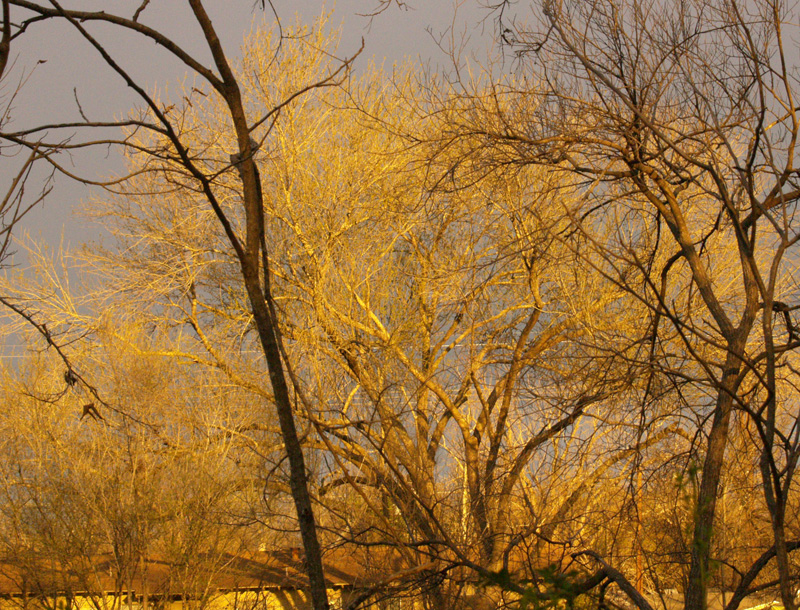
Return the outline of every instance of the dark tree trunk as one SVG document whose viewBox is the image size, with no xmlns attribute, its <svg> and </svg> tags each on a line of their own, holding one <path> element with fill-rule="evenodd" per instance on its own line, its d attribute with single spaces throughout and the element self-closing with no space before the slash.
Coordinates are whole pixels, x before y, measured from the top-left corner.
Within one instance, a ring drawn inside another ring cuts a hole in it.
<svg viewBox="0 0 800 610">
<path fill-rule="evenodd" d="M 236 133 L 239 149 L 237 168 L 243 183 L 243 195 L 246 221 L 244 247 L 233 236 L 231 240 L 236 250 L 255 323 L 266 361 L 274 396 L 283 441 L 290 469 L 290 487 L 297 513 L 300 532 L 305 552 L 305 565 L 313 610 L 328 610 L 329 606 L 319 543 L 311 501 L 303 452 L 294 421 L 294 415 L 280 351 L 277 322 L 271 311 L 270 277 L 267 262 L 262 192 L 255 164 L 249 129 L 238 83 L 230 67 L 214 28 L 200 0 L 188 0 L 202 29 L 222 81 L 218 89 L 228 106 Z"/>
<path fill-rule="evenodd" d="M 709 435 L 708 448 L 703 465 L 701 481 L 695 511 L 694 533 L 692 542 L 690 571 L 685 603 L 686 610 L 705 610 L 707 603 L 707 594 L 712 535 L 717 502 L 731 415 L 741 361 L 732 348 L 726 359 L 725 368 L 718 393 L 711 429 Z"/>
</svg>

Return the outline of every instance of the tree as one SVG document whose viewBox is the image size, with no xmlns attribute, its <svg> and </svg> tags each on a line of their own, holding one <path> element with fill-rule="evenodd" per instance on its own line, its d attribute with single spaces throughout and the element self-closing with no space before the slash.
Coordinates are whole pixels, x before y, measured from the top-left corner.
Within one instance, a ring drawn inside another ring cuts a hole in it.
<svg viewBox="0 0 800 610">
<path fill-rule="evenodd" d="M 137 150 L 159 163 L 166 161 L 171 177 L 186 188 L 202 192 L 235 253 L 239 272 L 246 287 L 252 313 L 266 360 L 291 473 L 291 485 L 304 545 L 313 607 L 319 610 L 328 607 L 315 521 L 308 491 L 304 457 L 296 428 L 279 348 L 276 313 L 271 295 L 266 238 L 262 211 L 263 199 L 253 158 L 251 133 L 261 126 L 269 128 L 286 104 L 309 89 L 337 82 L 349 68 L 350 60 L 341 62 L 317 83 L 304 83 L 287 99 L 280 100 L 271 109 L 261 109 L 255 116 L 244 107 L 238 81 L 207 12 L 200 0 L 189 0 L 189 5 L 212 59 L 212 68 L 206 65 L 155 28 L 145 25 L 147 2 L 143 3 L 131 18 L 107 12 L 71 10 L 57 2 L 42 3 L 17 0 L 3 5 L 18 7 L 21 14 L 16 23 L 18 30 L 24 31 L 44 20 L 60 20 L 80 33 L 112 70 L 138 95 L 146 109 L 138 118 L 118 124 L 150 133 L 154 136 L 151 146 Z M 235 159 L 208 159 L 187 147 L 179 116 L 175 116 L 146 91 L 87 29 L 96 22 L 140 35 L 143 41 L 155 42 L 180 61 L 210 88 L 204 95 L 220 96 L 230 121 L 229 127 L 236 136 Z M 234 165 L 241 180 L 241 201 L 238 207 L 244 214 L 234 214 L 224 205 L 218 179 L 222 173 L 233 170 Z M 48 130 L 93 128 L 110 124 L 87 121 L 75 124 L 45 125 L 13 137 L 29 146 L 25 138 Z M 120 140 L 119 145 L 129 146 L 130 140 Z M 91 144 L 83 142 L 60 149 Z"/>
<path fill-rule="evenodd" d="M 590 420 L 605 419 L 610 400 L 630 387 L 631 373 L 620 358 L 620 319 L 634 327 L 637 310 L 598 274 L 576 268 L 577 256 L 551 235 L 568 225 L 549 200 L 557 183 L 538 170 L 451 193 L 431 193 L 425 185 L 425 162 L 385 125 L 411 125 L 417 118 L 406 91 L 383 90 L 382 74 L 374 72 L 344 89 L 318 89 L 286 109 L 258 151 L 273 274 L 273 288 L 300 413 L 312 428 L 305 442 L 317 449 L 315 463 L 326 526 L 346 542 L 394 548 L 417 572 L 432 606 L 450 603 L 450 593 L 519 561 L 522 546 L 533 550 L 536 569 L 541 552 L 533 541 L 545 530 L 547 539 L 572 518 L 608 473 L 633 456 L 627 448 L 593 468 L 579 465 L 614 436 L 625 446 L 635 439 L 610 427 L 594 432 Z M 253 365 L 249 315 L 231 254 L 197 194 L 177 189 L 165 196 L 173 176 L 144 156 L 132 156 L 130 171 L 135 175 L 119 197 L 99 202 L 93 210 L 120 239 L 119 251 L 101 252 L 95 262 L 113 277 L 114 296 L 107 305 L 122 313 L 127 302 L 152 302 L 152 322 L 165 328 L 185 328 L 197 344 L 185 354 L 227 374 L 232 381 L 257 393 L 261 380 Z M 246 105 L 267 106 L 325 70 L 325 54 L 333 54 L 322 23 L 292 31 L 275 79 L 265 65 L 272 38 L 257 33 L 245 48 L 241 81 Z M 191 146 L 218 158 L 226 147 L 225 115 L 217 104 L 195 101 L 183 117 Z M 558 493 L 556 472 L 568 472 L 575 482 L 568 493 Z M 607 351 L 597 351 L 585 337 L 602 333 Z M 525 502 L 537 504 L 541 515 L 533 524 Z M 549 483 L 541 491 L 530 484 L 534 472 Z M 664 431 L 658 431 L 641 446 L 659 442 Z M 226 184 L 233 194 L 236 177 L 228 175 Z M 347 507 L 336 504 L 346 489 Z"/>
<path fill-rule="evenodd" d="M 131 172 L 99 210 L 121 233 L 125 257 L 113 251 L 92 260 L 117 281 L 105 304 L 116 313 L 125 311 L 124 298 L 150 303 L 148 324 L 169 338 L 164 354 L 201 365 L 278 408 L 293 494 L 308 559 L 315 609 L 326 605 L 307 469 L 318 492 L 326 538 L 397 550 L 433 608 L 465 600 L 468 588 L 481 580 L 540 604 L 594 592 L 602 601 L 612 581 L 643 610 L 651 609 L 642 593 L 645 566 L 659 579 L 656 557 L 647 554 L 664 540 L 673 561 L 687 565 L 686 608 L 701 610 L 721 551 L 737 573 L 731 610 L 751 587 L 762 585 L 773 558 L 784 603 L 792 610 L 790 554 L 799 545 L 787 537 L 797 508 L 794 479 L 800 433 L 792 402 L 798 333 L 794 323 L 797 174 L 793 159 L 797 133 L 794 73 L 782 37 L 793 16 L 776 3 L 688 0 L 667 7 L 612 0 L 542 2 L 531 26 L 512 19 L 504 2 L 499 13 L 504 49 L 517 54 L 516 74 L 503 78 L 491 72 L 474 82 L 434 80 L 421 87 L 398 72 L 391 89 L 378 72 L 340 89 L 350 64 L 327 61 L 337 53 L 322 24 L 293 30 L 290 38 L 257 37 L 238 72 L 229 64 L 200 2 L 189 3 L 215 61 L 212 71 L 140 21 L 146 2 L 132 19 L 11 0 L 28 17 L 19 27 L 31 30 L 41 19 L 60 19 L 78 30 L 147 106 L 123 123 Z M 150 97 L 85 29 L 94 21 L 125 29 L 160 43 L 208 83 L 171 100 Z M 770 539 L 757 554 L 728 548 L 717 534 L 731 516 L 718 514 L 726 496 L 752 499 L 752 465 L 757 465 Z M 88 392 L 91 388 L 60 349 L 73 384 Z M 223 435 L 239 438 L 257 430 L 235 422 Z M 45 341 L 58 348 L 53 331 L 29 314 Z M 647 523 L 661 523 L 660 539 L 643 531 Z M 355 497 L 360 510 L 343 510 L 341 501 Z M 22 144 L 40 131 L 12 135 Z"/>
<path fill-rule="evenodd" d="M 4 574 L 8 577 L 22 576 L 20 588 L 32 600 L 59 590 L 70 600 L 79 595 L 98 610 L 121 610 L 133 607 L 133 589 L 146 610 L 152 597 L 179 594 L 200 609 L 209 605 L 216 595 L 217 577 L 233 558 L 264 544 L 263 509 L 258 509 L 263 486 L 260 461 L 254 461 L 250 445 L 267 445 L 267 436 L 253 425 L 265 416 L 252 399 L 222 380 L 188 367 L 176 370 L 173 359 L 157 351 L 158 341 L 142 328 L 108 326 L 104 335 L 84 342 L 72 361 L 81 369 L 104 370 L 94 377 L 109 402 L 124 409 L 104 410 L 103 416 L 74 416 L 86 399 L 78 388 L 65 383 L 55 354 L 33 355 L 20 362 L 21 372 L 4 371 L 3 411 L 0 426 L 5 440 L 0 505 Z M 153 579 L 152 565 L 162 566 Z"/>
<path fill-rule="evenodd" d="M 29 192 L 26 196 L 26 187 L 31 191 L 35 167 L 40 167 L 47 154 L 47 148 L 41 140 L 31 140 L 23 145 L 9 128 L 14 112 L 14 102 L 22 87 L 20 83 L 13 91 L 9 91 L 8 62 L 11 55 L 11 44 L 14 37 L 14 24 L 11 17 L 11 7 L 9 1 L 2 1 L 2 33 L 0 33 L 0 82 L 4 90 L 0 95 L 0 104 L 3 108 L 3 119 L 0 123 L 0 133 L 2 133 L 2 148 L 6 157 L 12 157 L 24 154 L 21 162 L 7 162 L 8 168 L 15 167 L 9 173 L 9 186 L 0 199 L 0 262 L 4 265 L 11 254 L 12 230 L 28 211 L 45 200 L 52 188 L 51 183 L 53 172 L 41 178 L 41 186 L 32 199 Z"/>
<path fill-rule="evenodd" d="M 715 521 L 732 421 L 745 417 L 759 451 L 764 496 L 772 521 L 773 541 L 783 603 L 793 609 L 785 520 L 797 457 L 796 416 L 790 409 L 793 381 L 779 372 L 792 370 L 796 341 L 793 318 L 794 249 L 797 239 L 795 212 L 799 192 L 794 155 L 798 130 L 796 107 L 797 78 L 789 56 L 788 26 L 797 19 L 792 9 L 779 2 L 697 1 L 644 5 L 634 2 L 600 0 L 591 2 L 549 1 L 536 4 L 532 23 L 512 17 L 510 3 L 501 3 L 498 15 L 506 47 L 518 57 L 518 75 L 483 88 L 470 88 L 459 96 L 467 110 L 452 119 L 449 142 L 463 140 L 480 161 L 449 166 L 471 181 L 462 167 L 477 168 L 478 176 L 528 165 L 544 166 L 569 175 L 569 193 L 580 195 L 565 206 L 575 228 L 592 246 L 593 254 L 583 259 L 651 309 L 641 357 L 655 378 L 664 375 L 698 416 L 698 455 L 701 465 L 690 543 L 691 561 L 685 606 L 692 610 L 705 608 Z M 663 341 L 667 324 L 680 344 Z"/>
</svg>

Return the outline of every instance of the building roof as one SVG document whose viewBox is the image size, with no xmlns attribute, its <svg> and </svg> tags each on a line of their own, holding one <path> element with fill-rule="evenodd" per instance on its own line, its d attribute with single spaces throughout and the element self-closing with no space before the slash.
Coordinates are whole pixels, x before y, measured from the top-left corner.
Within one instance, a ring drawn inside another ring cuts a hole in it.
<svg viewBox="0 0 800 610">
<path fill-rule="evenodd" d="M 121 576 L 121 568 L 112 555 L 108 554 L 64 564 L 41 558 L 6 558 L 0 561 L 0 596 L 28 595 L 35 596 L 98 594 L 131 591 L 134 595 L 167 596 L 201 595 L 213 591 L 276 589 L 304 589 L 308 582 L 304 570 L 303 554 L 297 548 L 235 555 L 228 554 L 195 558 L 192 562 L 176 562 L 157 557 L 148 557 L 130 568 L 132 575 L 127 580 Z M 390 574 L 405 569 L 398 558 L 385 553 L 368 553 L 358 549 L 327 552 L 323 560 L 325 576 L 329 587 L 368 587 Z"/>
</svg>

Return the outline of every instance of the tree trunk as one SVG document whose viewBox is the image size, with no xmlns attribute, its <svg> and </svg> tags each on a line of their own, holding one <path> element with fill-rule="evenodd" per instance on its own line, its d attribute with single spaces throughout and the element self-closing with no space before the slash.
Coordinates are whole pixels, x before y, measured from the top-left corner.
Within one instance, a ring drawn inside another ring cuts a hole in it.
<svg viewBox="0 0 800 610">
<path fill-rule="evenodd" d="M 322 564 L 321 551 L 316 532 L 316 525 L 309 492 L 307 475 L 302 448 L 297 432 L 289 393 L 277 339 L 276 322 L 270 314 L 266 301 L 269 296 L 262 294 L 257 274 L 251 269 L 245 270 L 243 265 L 246 286 L 263 351 L 266 359 L 282 436 L 290 468 L 290 486 L 298 517 L 298 522 L 305 553 L 305 567 L 309 582 L 309 590 L 313 610 L 329 610 L 327 592 Z"/>
<path fill-rule="evenodd" d="M 228 62 L 221 44 L 201 0 L 188 0 L 201 28 L 221 77 L 222 84 L 218 89 L 226 101 L 237 137 L 239 152 L 237 167 L 242 181 L 246 223 L 243 249 L 234 235 L 229 237 L 236 250 L 255 323 L 266 361 L 272 387 L 282 436 L 290 468 L 290 486 L 298 517 L 298 522 L 305 553 L 305 567 L 313 610 L 328 610 L 329 606 L 320 549 L 308 486 L 307 475 L 302 448 L 295 425 L 293 411 L 280 352 L 277 323 L 270 311 L 271 295 L 266 246 L 261 185 L 253 158 L 254 150 L 251 143 L 250 132 L 238 82 Z"/>
<path fill-rule="evenodd" d="M 741 359 L 735 355 L 736 350 L 729 348 L 724 371 L 719 390 L 710 432 L 707 453 L 703 464 L 702 477 L 695 510 L 695 519 L 691 553 L 690 570 L 685 602 L 685 610 L 705 610 L 707 605 L 707 593 L 709 574 L 709 563 L 714 520 L 731 414 Z"/>
</svg>

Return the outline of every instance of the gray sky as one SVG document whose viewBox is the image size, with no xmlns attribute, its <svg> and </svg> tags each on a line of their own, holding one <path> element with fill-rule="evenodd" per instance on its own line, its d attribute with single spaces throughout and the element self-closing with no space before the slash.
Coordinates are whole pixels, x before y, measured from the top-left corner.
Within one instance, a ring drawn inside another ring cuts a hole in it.
<svg viewBox="0 0 800 610">
<path fill-rule="evenodd" d="M 138 100 L 78 34 L 65 23 L 35 24 L 12 48 L 13 68 L 4 80 L 5 94 L 20 81 L 26 81 L 13 106 L 13 129 L 49 122 L 80 120 L 76 97 L 86 115 L 97 121 L 123 117 Z M 448 0 L 411 0 L 405 10 L 394 5 L 373 19 L 360 14 L 372 11 L 377 0 L 340 0 L 333 5 L 332 24 L 342 26 L 341 54 L 352 54 L 365 38 L 365 48 L 357 66 L 364 66 L 372 58 L 390 65 L 412 57 L 444 67 L 450 64 L 447 56 L 437 46 L 435 38 L 444 34 L 446 44 L 452 30 L 457 40 L 468 39 L 466 48 L 479 57 L 485 54 L 493 24 L 487 10 L 476 0 L 463 1 L 458 7 Z M 91 193 L 88 188 L 59 175 L 55 187 L 43 206 L 28 214 L 18 231 L 57 248 L 63 232 L 65 243 L 72 247 L 99 238 L 99 230 L 72 214 Z M 88 29 L 113 52 L 114 58 L 148 89 L 173 90 L 188 73 L 184 66 L 154 44 L 137 36 L 120 33 L 120 29 L 88 23 Z M 206 6 L 230 56 L 236 58 L 243 38 L 253 26 L 270 26 L 275 17 L 253 0 L 207 0 Z M 202 36 L 184 0 L 151 0 L 140 21 L 165 33 L 207 64 L 211 64 Z M 75 157 L 70 163 L 85 176 L 99 178 L 122 170 L 121 161 L 114 151 L 97 150 Z M 309 22 L 326 10 L 322 2 L 311 0 L 275 0 L 274 6 L 284 24 L 294 21 L 295 12 Z M 87 10 L 103 10 L 131 16 L 140 0 L 64 1 L 66 7 Z"/>
</svg>

